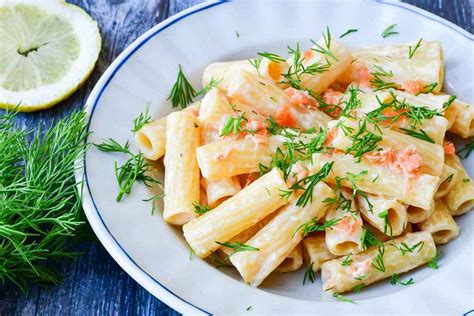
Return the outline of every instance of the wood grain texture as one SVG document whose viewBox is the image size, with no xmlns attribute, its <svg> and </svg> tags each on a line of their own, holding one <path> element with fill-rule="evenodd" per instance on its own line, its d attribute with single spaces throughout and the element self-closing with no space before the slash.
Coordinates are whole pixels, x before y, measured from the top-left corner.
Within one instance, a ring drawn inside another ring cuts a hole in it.
<svg viewBox="0 0 474 316">
<path fill-rule="evenodd" d="M 33 286 L 28 296 L 23 296 L 12 286 L 0 286 L 0 315 L 169 315 L 179 315 L 175 311 L 156 299 L 139 285 L 120 268 L 96 240 L 81 245 L 85 254 L 76 261 L 66 261 L 58 264 L 65 278 L 63 286 L 45 289 Z M 51 125 L 54 120 L 68 115 L 75 109 L 82 107 L 98 79 L 112 61 L 136 38 L 151 27 L 166 18 L 202 1 L 198 0 L 66 0 L 83 8 L 99 23 L 103 40 L 103 48 L 96 68 L 88 82 L 67 100 L 49 110 L 36 113 L 20 114 L 17 122 L 19 126 L 33 128 L 39 125 L 45 127 Z M 472 11 L 474 4 L 472 0 L 408 0 L 408 2 L 447 19 L 473 33 L 473 18 Z"/>
</svg>

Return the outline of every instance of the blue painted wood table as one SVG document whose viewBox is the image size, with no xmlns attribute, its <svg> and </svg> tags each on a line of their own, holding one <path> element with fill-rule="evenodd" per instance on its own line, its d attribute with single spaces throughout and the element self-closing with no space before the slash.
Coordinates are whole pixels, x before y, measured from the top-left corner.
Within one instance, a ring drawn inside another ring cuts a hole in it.
<svg viewBox="0 0 474 316">
<path fill-rule="evenodd" d="M 85 255 L 74 261 L 61 263 L 60 269 L 65 277 L 63 286 L 48 288 L 32 287 L 28 295 L 23 295 L 12 286 L 0 285 L 0 315 L 156 315 L 174 315 L 179 314 L 151 295 L 123 271 L 108 254 L 98 241 L 92 240 L 81 245 Z M 74 109 L 81 108 L 99 77 L 123 49 L 144 32 L 161 21 L 191 6 L 203 2 L 199 0 L 67 0 L 86 10 L 99 24 L 103 39 L 103 47 L 96 69 L 86 85 L 67 100 L 52 109 L 36 113 L 19 115 L 20 124 L 30 128 L 50 125 L 53 119 L 67 116 Z M 408 2 L 445 18 L 473 33 L 473 17 L 472 12 L 474 4 L 471 0 L 408 0 Z"/>
</svg>

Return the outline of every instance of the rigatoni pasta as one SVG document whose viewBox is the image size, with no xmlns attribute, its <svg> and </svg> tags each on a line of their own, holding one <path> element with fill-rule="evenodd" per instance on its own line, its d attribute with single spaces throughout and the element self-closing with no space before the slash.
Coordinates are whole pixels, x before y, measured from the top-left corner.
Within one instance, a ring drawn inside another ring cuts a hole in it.
<svg viewBox="0 0 474 316">
<path fill-rule="evenodd" d="M 236 269 L 245 282 L 257 287 L 273 272 L 293 272 L 306 265 L 304 280 L 312 282 L 319 277 L 314 273 L 320 270 L 324 290 L 339 299 L 342 292 L 353 291 L 391 276 L 393 285 L 399 282 L 399 274 L 428 263 L 436 265 L 436 244 L 447 243 L 461 233 L 456 217 L 470 210 L 474 205 L 474 184 L 456 155 L 469 156 L 472 142 L 460 151 L 447 139 L 452 131 L 464 138 L 473 136 L 474 111 L 472 106 L 441 91 L 444 74 L 441 45 L 437 42 L 420 40 L 410 43 L 348 50 L 343 43 L 333 39 L 328 28 L 321 38 L 305 49 L 299 44 L 289 48 L 286 56 L 260 51 L 255 59 L 211 63 L 203 72 L 203 90 L 194 90 L 181 74 L 170 96 L 173 105 L 195 104 L 155 121 L 145 115 L 135 121 L 135 140 L 142 159 L 157 160 L 164 156 L 165 173 L 163 218 L 168 224 L 182 225 L 183 235 L 193 252 L 200 258 L 217 256 Z M 128 145 L 115 151 L 127 153 Z M 142 174 L 137 173 L 138 180 L 148 179 Z"/>
<path fill-rule="evenodd" d="M 435 208 L 433 213 L 427 219 L 417 225 L 420 229 L 420 230 L 429 232 L 432 236 L 436 244 L 443 244 L 447 243 L 451 240 L 456 238 L 459 234 L 460 229 L 451 215 L 448 209 L 441 200 L 437 200 L 435 204 Z"/>
<path fill-rule="evenodd" d="M 145 158 L 152 160 L 156 160 L 160 158 L 165 154 L 166 140 L 166 136 L 167 116 L 158 120 L 149 123 L 140 128 L 135 134 L 135 142 L 138 148 L 143 154 Z M 200 106 L 199 102 L 189 106 L 182 111 L 188 111 L 194 113 L 198 111 Z"/>
<path fill-rule="evenodd" d="M 358 206 L 362 217 L 374 227 L 387 236 L 397 236 L 401 234 L 407 225 L 408 220 L 407 213 L 407 207 L 394 198 L 389 198 L 382 196 L 367 194 L 367 198 L 360 196 L 357 197 Z"/>
<path fill-rule="evenodd" d="M 281 173 L 277 168 L 273 170 L 244 189 L 234 196 L 224 202 L 214 209 L 184 225 L 183 230 L 184 236 L 197 256 L 204 258 L 220 247 L 219 242 L 223 243 L 250 227 L 270 214 L 286 203 L 285 199 L 281 198 L 280 191 L 289 189 L 282 177 Z"/>
<path fill-rule="evenodd" d="M 304 224 L 313 218 L 320 218 L 324 216 L 327 205 L 322 202 L 323 199 L 330 198 L 333 194 L 332 190 L 324 183 L 319 183 L 314 188 L 312 194 L 315 196 L 322 197 L 322 199 L 315 199 L 310 203 L 303 207 L 298 206 L 299 199 L 296 198 L 284 208 L 263 228 L 253 237 L 246 244 L 260 250 L 252 251 L 239 252 L 231 256 L 230 260 L 240 273 L 246 282 L 252 285 L 257 286 L 274 270 L 278 267 L 297 245 L 302 239 L 302 234 L 298 229 Z"/>
<path fill-rule="evenodd" d="M 372 248 L 353 256 L 351 264 L 347 265 L 342 265 L 343 258 L 336 259 L 325 262 L 321 268 L 321 276 L 324 290 L 333 293 L 341 293 L 352 290 L 357 286 L 361 284 L 367 285 L 383 279 L 389 277 L 394 274 L 399 274 L 415 268 L 431 260 L 436 254 L 436 246 L 430 233 L 426 232 L 420 232 L 416 233 L 410 233 L 405 236 L 384 243 L 377 247 Z"/>
<path fill-rule="evenodd" d="M 302 243 L 303 245 L 304 253 L 306 260 L 309 264 L 314 273 L 320 270 L 322 264 L 327 261 L 337 258 L 337 256 L 331 253 L 327 247 L 326 242 L 325 235 L 322 234 L 318 235 L 310 236 L 303 239 Z"/>
<path fill-rule="evenodd" d="M 167 137 L 166 148 L 167 153 L 164 163 L 167 170 L 165 174 L 165 191 L 163 216 L 166 222 L 176 225 L 182 225 L 188 222 L 196 216 L 194 209 L 194 204 L 199 203 L 200 185 L 200 175 L 196 157 L 196 149 L 200 141 L 200 129 L 194 125 L 196 121 L 195 115 L 190 112 L 181 111 L 170 114 L 167 119 L 167 135 L 173 135 L 173 139 Z"/>
<path fill-rule="evenodd" d="M 474 183 L 472 179 L 471 179 L 462 165 L 458 157 L 454 155 L 446 155 L 446 163 L 450 166 L 454 168 L 458 171 L 458 177 L 453 181 L 454 183 L 451 189 L 444 197 L 444 201 L 446 205 L 450 210 L 451 215 L 456 216 L 461 215 L 471 210 L 474 206 Z"/>
</svg>

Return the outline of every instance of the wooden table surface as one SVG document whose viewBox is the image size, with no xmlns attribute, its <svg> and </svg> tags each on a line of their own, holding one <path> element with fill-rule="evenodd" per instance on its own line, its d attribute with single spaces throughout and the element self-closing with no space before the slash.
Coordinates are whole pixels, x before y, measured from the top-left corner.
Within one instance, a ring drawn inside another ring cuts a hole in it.
<svg viewBox="0 0 474 316">
<path fill-rule="evenodd" d="M 76 261 L 64 261 L 59 267 L 65 277 L 63 286 L 47 288 L 32 287 L 28 295 L 24 296 L 13 287 L 0 285 L 0 315 L 156 315 L 177 315 L 178 313 L 154 297 L 139 285 L 118 266 L 98 241 L 85 242 L 81 249 L 86 253 Z M 66 116 L 74 109 L 79 108 L 83 105 L 96 82 L 112 61 L 137 37 L 159 22 L 187 8 L 204 1 L 198 0 L 66 0 L 85 9 L 99 24 L 103 40 L 103 47 L 96 69 L 86 85 L 67 100 L 52 109 L 36 113 L 19 115 L 19 125 L 32 128 L 39 125 L 48 126 L 53 119 Z M 474 0 L 408 0 L 407 2 L 436 14 L 452 22 L 473 33 L 473 14 Z"/>
</svg>

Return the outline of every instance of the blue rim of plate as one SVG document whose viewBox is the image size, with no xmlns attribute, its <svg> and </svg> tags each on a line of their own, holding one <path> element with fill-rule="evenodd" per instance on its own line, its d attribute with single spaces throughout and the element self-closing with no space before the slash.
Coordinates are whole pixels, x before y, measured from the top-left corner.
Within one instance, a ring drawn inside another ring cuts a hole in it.
<svg viewBox="0 0 474 316">
<path fill-rule="evenodd" d="M 87 126 L 87 131 L 89 131 L 90 126 L 94 112 L 103 93 L 116 74 L 132 55 L 151 39 L 169 27 L 189 16 L 193 15 L 197 13 L 231 1 L 232 0 L 218 0 L 207 5 L 189 9 L 190 11 L 162 26 L 146 37 L 132 50 L 131 50 L 115 68 L 106 80 L 94 101 Z M 85 182 L 93 205 L 100 220 L 109 235 L 124 254 L 134 266 L 148 276 L 154 282 L 169 293 L 186 304 L 196 309 L 209 315 L 213 315 L 212 314 L 185 300 L 169 289 L 139 266 L 112 234 L 104 221 L 100 212 L 96 204 L 91 191 L 87 175 L 86 156 L 84 153 L 84 163 L 83 161 Z M 413 6 L 409 4 L 389 2 L 382 0 L 372 0 L 377 3 L 388 5 L 412 12 L 423 17 L 441 24 L 447 27 L 471 41 L 474 41 L 474 36 L 456 25 L 446 20 L 431 13 L 426 14 L 424 10 Z M 165 23 L 171 18 L 168 19 L 160 23 Z"/>
</svg>

